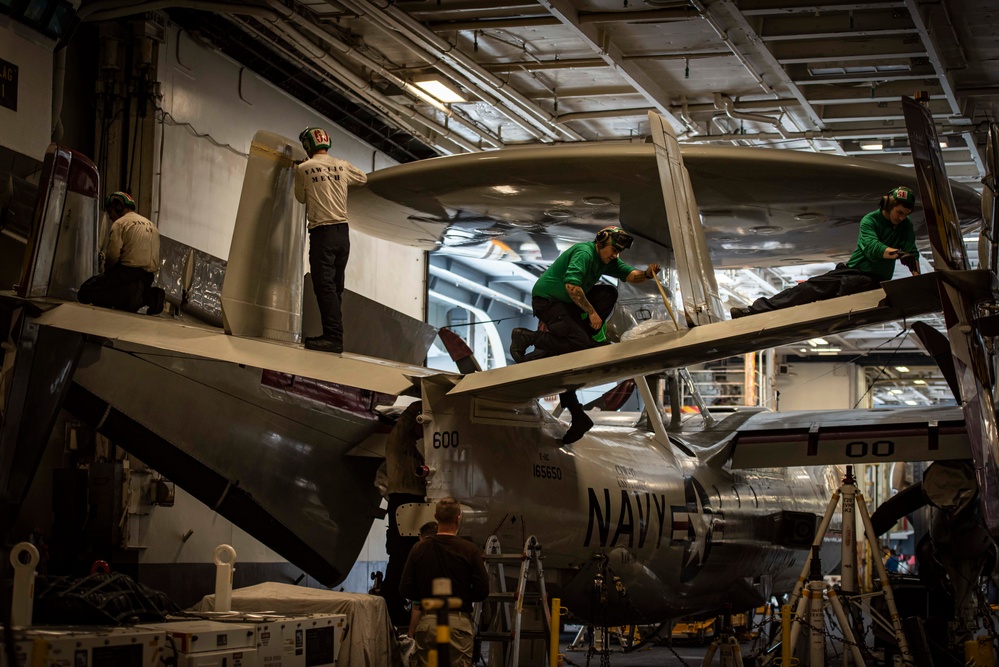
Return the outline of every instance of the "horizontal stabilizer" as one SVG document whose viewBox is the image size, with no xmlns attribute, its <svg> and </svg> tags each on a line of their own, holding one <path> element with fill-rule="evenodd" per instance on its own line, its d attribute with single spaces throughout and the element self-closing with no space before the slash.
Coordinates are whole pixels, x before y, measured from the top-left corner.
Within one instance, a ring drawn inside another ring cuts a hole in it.
<svg viewBox="0 0 999 667">
<path fill-rule="evenodd" d="M 732 469 L 800 466 L 965 459 L 970 458 L 971 451 L 961 408 L 954 406 L 945 407 L 801 412 L 779 413 L 762 412 L 754 415 L 738 428 L 733 439 Z"/>
<path fill-rule="evenodd" d="M 131 314 L 74 303 L 63 303 L 37 317 L 37 324 L 102 337 L 114 341 L 144 346 L 186 355 L 282 372 L 367 390 L 396 395 L 416 392 L 411 378 L 425 377 L 435 373 L 428 369 L 349 354 L 342 357 L 322 352 L 309 351 L 291 343 L 226 335 L 219 330 L 177 323 L 165 318 Z"/>
<path fill-rule="evenodd" d="M 704 362 L 862 327 L 877 323 L 903 319 L 939 309 L 938 274 L 932 273 L 884 283 L 881 289 L 800 306 L 638 339 L 474 374 L 462 378 L 450 394 L 494 395 L 513 400 L 523 400 Z"/>
</svg>

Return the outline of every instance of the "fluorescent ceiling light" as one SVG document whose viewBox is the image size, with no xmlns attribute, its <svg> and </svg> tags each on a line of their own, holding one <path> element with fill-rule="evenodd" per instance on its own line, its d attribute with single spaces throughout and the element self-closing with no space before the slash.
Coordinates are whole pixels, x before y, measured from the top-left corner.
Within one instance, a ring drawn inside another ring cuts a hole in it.
<svg viewBox="0 0 999 667">
<path fill-rule="evenodd" d="M 821 345 L 828 345 L 828 341 L 822 338 L 814 338 L 807 341 L 813 347 Z"/>
<path fill-rule="evenodd" d="M 913 380 L 913 383 L 917 385 L 924 385 L 926 384 L 925 380 L 920 379 L 917 379 Z"/>
<path fill-rule="evenodd" d="M 447 104 L 462 102 L 468 101 L 457 89 L 454 85 L 447 81 L 442 76 L 430 75 L 426 76 L 417 77 L 413 80 L 414 85 L 441 102 Z"/>
<path fill-rule="evenodd" d="M 918 405 L 916 404 L 918 403 L 914 400 L 909 399 L 911 400 L 904 400 L 905 404 L 912 406 Z"/>
<path fill-rule="evenodd" d="M 898 372 L 902 373 L 906 373 L 911 372 L 909 368 L 905 366 L 896 366 L 895 368 Z"/>
<path fill-rule="evenodd" d="M 861 150 L 868 151 L 874 151 L 883 150 L 883 143 L 879 140 L 861 140 L 859 143 Z"/>
</svg>

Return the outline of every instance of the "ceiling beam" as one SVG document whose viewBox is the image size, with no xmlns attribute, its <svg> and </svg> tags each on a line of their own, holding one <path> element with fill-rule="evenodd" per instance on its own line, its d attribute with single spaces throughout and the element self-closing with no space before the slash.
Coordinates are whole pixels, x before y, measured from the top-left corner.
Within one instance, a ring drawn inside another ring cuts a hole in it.
<svg viewBox="0 0 999 667">
<path fill-rule="evenodd" d="M 629 23 L 668 22 L 686 20 L 699 18 L 699 14 L 696 9 L 685 8 L 681 9 L 653 9 L 640 11 L 602 12 L 578 12 L 578 19 L 579 24 L 624 22 Z"/>
<path fill-rule="evenodd" d="M 484 63 L 480 66 L 492 73 L 506 73 L 522 71 L 534 71 L 558 69 L 589 68 L 602 68 L 608 66 L 607 62 L 601 58 L 565 58 L 540 61 L 516 61 L 497 63 Z"/>
<path fill-rule="evenodd" d="M 565 123 L 577 120 L 582 120 L 604 118 L 613 118 L 626 117 L 647 116 L 649 111 L 655 111 L 650 107 L 643 107 L 639 108 L 617 109 L 608 109 L 567 113 L 560 115 L 556 118 L 556 122 L 561 123 Z"/>
<path fill-rule="evenodd" d="M 776 42 L 769 45 L 770 51 L 780 64 L 827 62 L 879 60 L 898 58 L 908 58 L 926 56 L 926 49 L 918 39 L 908 39 L 896 36 L 877 40 L 855 39 L 847 39 L 807 40 L 791 42 Z"/>
<path fill-rule="evenodd" d="M 760 16 L 784 14 L 819 14 L 835 12 L 863 11 L 873 9 L 888 9 L 904 7 L 904 2 L 900 0 L 881 2 L 856 2 L 830 3 L 817 4 L 813 2 L 801 3 L 785 0 L 776 5 L 770 0 L 759 1 L 749 0 L 740 1 L 741 12 L 746 16 Z"/>
<path fill-rule="evenodd" d="M 580 15 L 570 0 L 539 0 L 550 12 L 587 44 L 612 68 L 646 97 L 658 113 L 665 117 L 677 132 L 684 129 L 684 124 L 672 114 L 667 93 L 659 84 L 634 61 L 626 61 L 621 50 L 606 33 L 600 30 L 593 23 L 583 24 L 579 19 Z"/>
<path fill-rule="evenodd" d="M 560 21 L 549 15 L 542 16 L 524 16 L 504 18 L 496 18 L 454 21 L 432 21 L 424 24 L 435 33 L 443 32 L 510 29 L 534 27 L 555 26 L 561 25 Z"/>
</svg>

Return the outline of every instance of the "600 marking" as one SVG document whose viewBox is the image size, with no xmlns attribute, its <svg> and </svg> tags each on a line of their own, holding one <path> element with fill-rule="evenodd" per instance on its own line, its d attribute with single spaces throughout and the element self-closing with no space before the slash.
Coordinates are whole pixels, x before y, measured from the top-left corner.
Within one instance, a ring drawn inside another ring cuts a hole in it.
<svg viewBox="0 0 999 667">
<path fill-rule="evenodd" d="M 459 445 L 459 435 L 458 431 L 439 431 L 433 433 L 433 448 L 436 449 L 457 448 Z"/>
</svg>

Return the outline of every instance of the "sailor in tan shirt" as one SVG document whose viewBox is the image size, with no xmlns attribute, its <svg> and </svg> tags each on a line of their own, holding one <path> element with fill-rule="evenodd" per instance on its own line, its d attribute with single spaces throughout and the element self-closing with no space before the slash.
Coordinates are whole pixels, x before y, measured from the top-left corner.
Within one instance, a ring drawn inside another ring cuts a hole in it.
<svg viewBox="0 0 999 667">
<path fill-rule="evenodd" d="M 338 353 L 343 352 L 343 332 L 341 302 L 350 247 L 346 208 L 348 185 L 366 183 L 366 173 L 347 162 L 328 155 L 331 142 L 326 130 L 316 127 L 310 127 L 303 131 L 299 138 L 310 159 L 298 165 L 295 174 L 295 193 L 298 200 L 306 204 L 309 238 L 309 256 L 311 275 L 323 326 L 323 336 L 305 339 L 305 348 Z"/>
<path fill-rule="evenodd" d="M 152 287 L 153 278 L 160 267 L 160 241 L 158 231 L 154 223 L 135 212 L 136 204 L 129 194 L 118 191 L 108 196 L 104 208 L 112 223 L 108 239 L 103 251 L 105 267 L 103 273 L 88 280 L 80 288 L 78 298 L 80 302 L 134 312 L 146 305 L 148 314 L 154 315 L 163 311 L 164 293 L 162 289 Z"/>
</svg>

